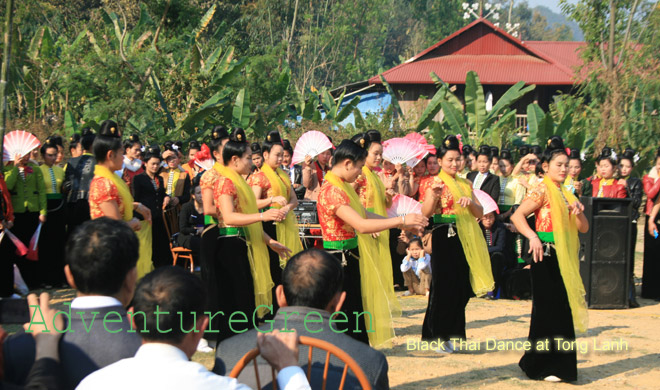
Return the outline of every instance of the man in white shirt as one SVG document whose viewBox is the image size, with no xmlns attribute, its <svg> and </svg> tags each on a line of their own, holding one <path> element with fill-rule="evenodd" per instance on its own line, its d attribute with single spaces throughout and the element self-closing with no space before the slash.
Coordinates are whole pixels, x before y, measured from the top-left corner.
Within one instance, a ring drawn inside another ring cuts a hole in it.
<svg viewBox="0 0 660 390">
<path fill-rule="evenodd" d="M 200 279 L 179 267 L 162 267 L 145 276 L 140 282 L 133 299 L 132 320 L 135 328 L 143 339 L 143 343 L 133 358 L 124 359 L 93 373 L 83 380 L 77 388 L 81 390 L 90 389 L 140 389 L 151 388 L 160 390 L 167 389 L 250 389 L 233 379 L 214 374 L 199 364 L 190 361 L 209 322 L 208 316 L 203 314 L 205 293 Z M 302 369 L 298 365 L 297 335 L 290 333 L 273 332 L 272 334 L 261 334 L 256 338 L 262 355 L 278 372 L 277 378 L 279 387 L 287 390 L 310 389 L 309 384 Z"/>
</svg>

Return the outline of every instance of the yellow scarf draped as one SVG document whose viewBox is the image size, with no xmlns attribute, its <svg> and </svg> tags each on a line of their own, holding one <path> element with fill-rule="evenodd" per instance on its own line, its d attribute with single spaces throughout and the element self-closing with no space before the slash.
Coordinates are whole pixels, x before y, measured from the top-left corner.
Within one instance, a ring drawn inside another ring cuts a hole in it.
<svg viewBox="0 0 660 390">
<path fill-rule="evenodd" d="M 358 241 L 362 298 L 363 307 L 367 314 L 363 317 L 367 323 L 367 329 L 373 328 L 373 331 L 368 333 L 370 344 L 375 347 L 389 345 L 389 341 L 395 336 L 392 324 L 392 317 L 401 315 L 401 308 L 393 290 L 392 279 L 386 280 L 379 266 L 379 251 L 376 240 L 369 234 L 361 234 L 356 232 Z M 343 190 L 348 196 L 350 200 L 350 207 L 358 213 L 362 218 L 366 218 L 366 211 L 362 205 L 358 196 L 354 189 L 330 171 L 325 176 L 325 180 L 334 186 Z M 372 320 L 372 327 L 369 326 L 369 315 Z"/>
<path fill-rule="evenodd" d="M 102 165 L 96 164 L 95 166 L 94 175 L 108 179 L 116 186 L 122 203 L 124 207 L 123 218 L 124 221 L 130 221 L 133 217 L 133 205 L 134 199 L 128 186 L 122 178 Z"/>
<path fill-rule="evenodd" d="M 605 185 L 606 186 L 610 186 L 614 184 L 614 179 L 613 178 L 609 179 L 600 178 L 599 183 L 599 185 L 596 197 L 603 197 L 603 193 Z"/>
<path fill-rule="evenodd" d="M 577 333 L 582 333 L 587 330 L 588 322 L 588 313 L 585 298 L 586 293 L 580 276 L 578 255 L 579 247 L 578 235 L 575 215 L 570 215 L 566 203 L 571 204 L 577 200 L 575 196 L 563 186 L 559 187 L 546 175 L 543 181 L 547 188 L 547 193 L 551 209 L 551 216 L 558 264 L 566 290 L 572 314 L 574 326 Z"/>
<path fill-rule="evenodd" d="M 283 222 L 276 223 L 276 230 L 277 240 L 291 250 L 291 256 L 295 255 L 303 250 L 299 234 L 296 217 L 292 212 L 289 212 Z M 278 167 L 275 172 L 269 165 L 264 163 L 261 169 L 269 181 L 272 189 L 275 196 L 282 196 L 289 201 L 291 194 L 291 183 L 289 177 Z M 280 256 L 280 267 L 284 268 L 287 260 Z M 276 204 L 272 207 L 281 208 L 280 204 Z"/>
<path fill-rule="evenodd" d="M 267 246 L 263 240 L 263 230 L 261 222 L 257 222 L 243 227 L 246 235 L 248 254 L 253 281 L 255 298 L 255 304 L 257 308 L 258 315 L 261 317 L 269 312 L 267 306 L 272 305 L 272 296 L 271 291 L 274 286 L 270 272 L 270 263 Z M 247 214 L 254 214 L 259 213 L 256 204 L 256 199 L 252 190 L 243 177 L 234 171 L 216 162 L 213 167 L 219 174 L 231 180 L 237 190 L 238 200 L 242 213 Z"/>
<path fill-rule="evenodd" d="M 484 236 L 480 227 L 471 211 L 466 207 L 461 207 L 457 200 L 463 197 L 472 197 L 472 187 L 469 181 L 460 178 L 455 179 L 442 170 L 437 176 L 449 189 L 454 199 L 454 209 L 456 216 L 456 225 L 463 250 L 470 269 L 470 280 L 473 291 L 477 296 L 482 296 L 494 289 L 494 282 L 488 249 Z"/>
<path fill-rule="evenodd" d="M 373 213 L 387 218 L 386 197 L 385 187 L 380 178 L 371 169 L 364 165 L 362 171 L 365 176 L 367 184 L 366 189 L 366 193 L 367 203 L 373 204 Z M 393 280 L 393 274 L 391 256 L 389 242 L 389 229 L 381 232 L 376 239 L 378 244 L 379 254 L 378 260 L 383 279 L 384 281 L 389 280 Z M 362 205 L 366 208 L 368 206 Z M 392 293 L 394 293 L 392 286 Z"/>
</svg>

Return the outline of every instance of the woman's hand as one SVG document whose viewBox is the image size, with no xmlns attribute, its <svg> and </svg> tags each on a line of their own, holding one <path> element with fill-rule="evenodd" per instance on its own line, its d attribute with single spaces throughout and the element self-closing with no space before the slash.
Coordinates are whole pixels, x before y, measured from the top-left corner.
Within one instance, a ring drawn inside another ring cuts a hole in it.
<svg viewBox="0 0 660 390">
<path fill-rule="evenodd" d="M 433 190 L 433 195 L 436 199 L 440 198 L 445 185 L 444 182 L 438 180 L 434 180 L 434 182 L 431 187 L 432 192 Z"/>
<path fill-rule="evenodd" d="M 304 159 L 303 166 L 307 167 L 311 166 L 312 162 L 313 162 L 313 158 L 311 156 L 307 155 L 306 155 Z"/>
<path fill-rule="evenodd" d="M 272 208 L 262 213 L 262 220 L 265 221 L 274 221 L 279 222 L 283 220 L 286 216 L 286 214 L 281 210 L 283 209 L 274 209 Z"/>
<path fill-rule="evenodd" d="M 571 214 L 575 215 L 579 215 L 583 213 L 584 209 L 584 207 L 579 201 L 575 201 L 574 203 L 569 205 L 568 208 Z"/>
<path fill-rule="evenodd" d="M 176 197 L 171 197 L 169 202 L 169 206 L 174 207 L 175 207 L 180 204 L 179 198 L 175 196 Z"/>
<path fill-rule="evenodd" d="M 651 236 L 656 237 L 657 231 L 657 226 L 655 222 L 655 221 L 650 220 L 648 224 L 649 233 Z"/>
<path fill-rule="evenodd" d="M 289 258 L 291 254 L 291 250 L 282 244 L 272 239 L 267 243 L 268 246 L 282 258 L 284 259 L 288 259 Z"/>
<path fill-rule="evenodd" d="M 458 204 L 463 207 L 465 208 L 470 206 L 472 203 L 472 199 L 468 197 L 462 197 L 458 200 Z"/>
<path fill-rule="evenodd" d="M 135 210 L 137 212 L 142 216 L 144 220 L 150 223 L 152 222 L 152 219 L 151 210 L 142 204 L 140 202 Z"/>
<path fill-rule="evenodd" d="M 403 218 L 402 223 L 402 230 L 407 230 L 421 236 L 425 228 L 428 224 L 428 218 L 427 218 L 420 214 L 408 214 Z"/>
<path fill-rule="evenodd" d="M 410 240 L 409 240 L 408 236 L 405 231 L 401 231 L 400 235 L 399 235 L 398 239 L 400 242 L 408 244 Z"/>
<path fill-rule="evenodd" d="M 275 196 L 271 198 L 271 204 L 275 203 L 276 204 L 280 205 L 282 207 L 286 206 L 288 204 L 288 200 L 282 196 Z"/>
<path fill-rule="evenodd" d="M 39 218 L 40 223 L 45 223 L 47 218 L 46 215 L 39 215 L 39 216 L 38 220 Z"/>
<path fill-rule="evenodd" d="M 171 199 L 169 196 L 165 196 L 164 201 L 163 199 L 162 209 L 165 210 L 170 203 Z"/>
<path fill-rule="evenodd" d="M 127 223 L 132 230 L 134 231 L 138 231 L 141 229 L 141 225 L 139 220 L 136 218 L 134 218 L 127 222 Z"/>
<path fill-rule="evenodd" d="M 542 261 L 544 252 L 543 245 L 539 237 L 535 236 L 530 239 L 529 240 L 530 249 L 529 249 L 528 253 L 532 253 L 533 257 L 533 261 L 536 263 Z"/>
<path fill-rule="evenodd" d="M 377 233 L 373 233 L 371 234 L 374 239 L 377 239 L 380 235 L 380 234 L 378 231 Z"/>
</svg>

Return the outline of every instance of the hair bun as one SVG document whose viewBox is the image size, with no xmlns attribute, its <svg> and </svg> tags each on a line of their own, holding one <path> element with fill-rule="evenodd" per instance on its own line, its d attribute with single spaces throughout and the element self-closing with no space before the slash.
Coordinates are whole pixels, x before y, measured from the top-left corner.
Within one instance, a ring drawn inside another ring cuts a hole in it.
<svg viewBox="0 0 660 390">
<path fill-rule="evenodd" d="M 117 124 L 117 123 L 111 120 L 105 120 L 101 125 L 99 130 L 98 135 L 117 138 L 121 138 L 121 133 Z"/>
<path fill-rule="evenodd" d="M 282 145 L 285 150 L 288 149 L 292 148 L 290 141 L 287 139 L 286 139 L 282 141 Z"/>
<path fill-rule="evenodd" d="M 510 150 L 505 148 L 506 149 L 502 149 L 499 155 L 499 158 L 511 161 L 514 159 Z"/>
<path fill-rule="evenodd" d="M 132 142 L 140 142 L 139 137 L 137 134 L 132 134 L 129 136 L 129 140 Z"/>
<path fill-rule="evenodd" d="M 189 149 L 195 149 L 200 150 L 201 148 L 201 147 L 198 141 L 194 140 L 193 140 L 189 142 Z"/>
<path fill-rule="evenodd" d="M 446 150 L 453 150 L 460 151 L 460 147 L 459 149 L 460 144 L 458 138 L 454 135 L 447 135 L 444 139 L 442 143 L 441 148 L 443 148 Z M 465 149 L 465 144 L 464 147 Z"/>
<path fill-rule="evenodd" d="M 490 148 L 491 152 L 491 156 L 495 158 L 499 158 L 500 154 L 499 148 L 496 146 L 491 146 Z"/>
<path fill-rule="evenodd" d="M 276 143 L 282 144 L 282 140 L 280 135 L 278 131 L 272 131 L 268 133 L 266 137 L 266 141 L 267 143 L 278 144 Z"/>
<path fill-rule="evenodd" d="M 146 148 L 146 153 L 149 154 L 160 156 L 161 152 L 161 151 L 158 145 L 153 145 Z"/>
<path fill-rule="evenodd" d="M 581 160 L 580 150 L 579 152 L 579 150 L 575 148 L 571 148 L 570 150 L 569 159 L 576 159 Z"/>
<path fill-rule="evenodd" d="M 479 154 L 482 155 L 492 156 L 492 151 L 490 146 L 486 145 L 481 145 L 479 148 Z"/>
<path fill-rule="evenodd" d="M 470 145 L 464 144 L 462 148 L 462 153 L 465 157 L 466 156 L 472 153 L 474 150 Z"/>
<path fill-rule="evenodd" d="M 548 139 L 546 149 L 551 151 L 554 150 L 561 149 L 565 149 L 564 143 L 561 137 L 557 136 L 553 136 Z"/>
<path fill-rule="evenodd" d="M 247 138 L 245 132 L 242 128 L 234 128 L 229 136 L 230 140 L 234 142 L 243 143 L 247 143 Z"/>
<path fill-rule="evenodd" d="M 530 149 L 529 146 L 525 145 L 523 145 L 519 147 L 518 150 L 520 157 L 523 157 L 529 154 L 530 153 Z"/>
<path fill-rule="evenodd" d="M 613 152 L 612 148 L 606 146 L 605 148 L 604 146 L 601 152 L 600 157 L 604 158 L 608 158 L 612 156 L 612 152 Z"/>
<path fill-rule="evenodd" d="M 251 148 L 253 154 L 260 154 L 262 153 L 262 149 L 261 145 L 257 142 L 255 142 L 250 145 L 250 149 Z"/>
<path fill-rule="evenodd" d="M 370 143 L 381 143 L 382 138 L 380 132 L 372 129 L 373 130 L 368 130 L 365 134 L 365 139 L 366 137 L 369 142 Z"/>
<path fill-rule="evenodd" d="M 76 143 L 80 141 L 81 137 L 82 136 L 78 133 L 74 133 L 73 135 L 69 137 L 69 143 Z"/>
<path fill-rule="evenodd" d="M 626 148 L 623 152 L 621 158 L 629 159 L 629 160 L 633 161 L 636 154 L 636 152 L 634 149 L 630 148 Z"/>
<path fill-rule="evenodd" d="M 223 139 L 230 138 L 229 134 L 225 127 L 221 125 L 220 125 L 213 127 L 211 134 L 211 138 L 215 140 L 216 139 Z"/>
<path fill-rule="evenodd" d="M 543 152 L 542 148 L 538 145 L 534 145 L 530 147 L 530 153 L 535 154 L 535 155 L 540 156 Z"/>
</svg>

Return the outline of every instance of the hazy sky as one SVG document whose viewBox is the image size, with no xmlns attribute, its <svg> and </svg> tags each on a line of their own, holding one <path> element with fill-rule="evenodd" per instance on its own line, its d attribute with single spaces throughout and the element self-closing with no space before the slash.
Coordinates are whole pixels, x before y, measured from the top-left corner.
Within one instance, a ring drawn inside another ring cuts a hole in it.
<svg viewBox="0 0 660 390">
<path fill-rule="evenodd" d="M 534 8 L 536 6 L 541 5 L 546 7 L 557 13 L 561 13 L 561 9 L 559 7 L 559 0 L 527 0 L 527 3 L 531 6 L 529 7 Z M 569 2 L 574 3 L 577 1 L 575 0 L 569 0 Z M 519 0 L 515 1 L 519 2 Z"/>
</svg>

